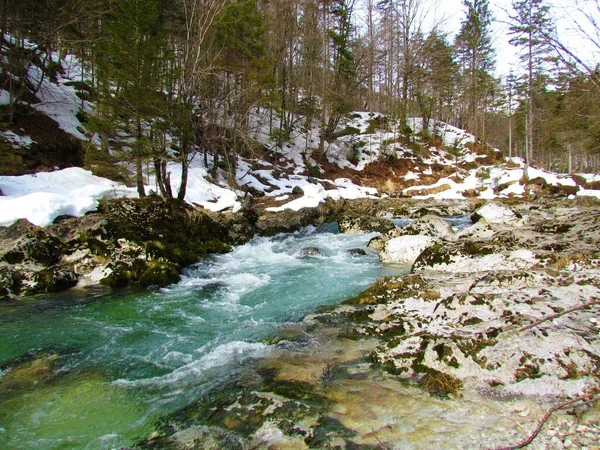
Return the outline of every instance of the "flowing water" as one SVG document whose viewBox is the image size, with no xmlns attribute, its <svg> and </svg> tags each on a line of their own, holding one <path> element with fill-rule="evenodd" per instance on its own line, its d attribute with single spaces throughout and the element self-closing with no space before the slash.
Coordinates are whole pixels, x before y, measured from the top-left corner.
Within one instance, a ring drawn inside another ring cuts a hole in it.
<svg viewBox="0 0 600 450">
<path fill-rule="evenodd" d="M 0 304 L 0 412 L 0 448 L 46 449 L 59 448 L 114 448 L 132 444 L 150 433 L 157 419 L 186 405 L 237 368 L 244 359 L 269 354 L 268 337 L 285 324 L 297 321 L 320 305 L 335 304 L 361 291 L 383 275 L 399 273 L 403 268 L 380 265 L 377 255 L 353 256 L 348 250 L 364 247 L 372 235 L 339 235 L 332 228 L 310 229 L 269 238 L 257 238 L 228 254 L 211 257 L 186 271 L 180 283 L 156 292 L 71 292 L 50 297 Z M 303 248 L 317 247 L 322 254 L 315 257 L 303 257 Z"/>
</svg>

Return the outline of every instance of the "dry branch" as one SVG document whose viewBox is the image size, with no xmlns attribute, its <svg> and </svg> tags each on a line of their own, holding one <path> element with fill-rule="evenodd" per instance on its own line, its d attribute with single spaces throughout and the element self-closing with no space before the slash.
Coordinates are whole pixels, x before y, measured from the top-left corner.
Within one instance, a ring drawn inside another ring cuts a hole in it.
<svg viewBox="0 0 600 450">
<path fill-rule="evenodd" d="M 576 307 L 571 308 L 562 312 L 547 316 L 534 322 L 519 329 L 518 331 L 522 332 L 537 326 L 544 322 L 553 320 L 564 315 L 574 312 L 583 310 L 588 307 L 596 305 L 600 305 L 600 300 L 597 299 L 592 301 L 588 302 Z"/>
<path fill-rule="evenodd" d="M 537 436 L 545 424 L 554 412 L 569 407 L 581 401 L 581 404 L 575 406 L 581 406 L 591 401 L 597 401 L 600 394 L 600 390 L 594 390 L 591 392 L 584 395 L 556 405 L 549 409 L 539 422 L 531 435 L 523 441 L 515 445 L 495 448 L 495 450 L 514 450 L 523 448 L 530 444 Z"/>
</svg>

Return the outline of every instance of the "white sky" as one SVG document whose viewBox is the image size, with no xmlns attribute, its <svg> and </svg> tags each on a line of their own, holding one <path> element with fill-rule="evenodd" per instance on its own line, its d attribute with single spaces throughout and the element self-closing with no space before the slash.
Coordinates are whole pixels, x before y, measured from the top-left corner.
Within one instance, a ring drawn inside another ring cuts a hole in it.
<svg viewBox="0 0 600 450">
<path fill-rule="evenodd" d="M 578 2 L 584 9 L 588 4 L 588 10 L 594 11 L 595 0 L 550 0 L 546 3 L 551 6 L 551 14 L 557 25 L 560 38 L 571 47 L 578 50 L 578 55 L 589 61 L 598 59 L 598 48 L 594 48 L 594 45 L 587 45 L 580 32 L 573 31 L 577 23 L 585 27 L 587 21 L 576 12 L 575 6 Z M 508 17 L 507 13 L 511 8 L 512 0 L 489 0 L 495 19 L 493 26 L 493 42 L 496 49 L 496 75 L 503 77 L 508 74 L 512 67 L 517 73 L 519 69 L 518 49 L 509 44 L 508 25 Z M 453 33 L 451 37 L 457 32 L 465 15 L 465 11 L 462 0 L 432 0 L 436 3 L 434 20 L 446 17 L 446 24 L 445 29 Z M 595 40 L 600 43 L 600 38 Z"/>
</svg>

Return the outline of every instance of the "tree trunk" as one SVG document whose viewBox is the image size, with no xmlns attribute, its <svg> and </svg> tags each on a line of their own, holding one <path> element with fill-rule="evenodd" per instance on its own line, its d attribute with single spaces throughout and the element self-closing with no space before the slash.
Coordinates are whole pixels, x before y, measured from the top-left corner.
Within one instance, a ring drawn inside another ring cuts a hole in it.
<svg viewBox="0 0 600 450">
<path fill-rule="evenodd" d="M 136 179 L 137 191 L 140 198 L 146 197 L 143 174 L 142 141 L 142 128 L 141 119 L 139 116 L 137 119 L 137 137 L 135 157 L 136 171 Z"/>
</svg>

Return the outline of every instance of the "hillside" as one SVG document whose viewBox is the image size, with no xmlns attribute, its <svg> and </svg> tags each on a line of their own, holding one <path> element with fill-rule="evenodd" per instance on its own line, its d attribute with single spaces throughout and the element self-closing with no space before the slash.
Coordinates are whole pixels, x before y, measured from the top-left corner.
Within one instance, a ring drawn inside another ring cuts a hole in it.
<svg viewBox="0 0 600 450">
<path fill-rule="evenodd" d="M 409 197 L 417 199 L 485 199 L 520 197 L 541 193 L 569 196 L 600 196 L 597 189 L 600 176 L 581 174 L 574 176 L 561 175 L 530 167 L 525 178 L 523 161 L 518 158 L 508 159 L 470 134 L 442 122 L 430 122 L 425 129 L 422 119 L 410 119 L 404 124 L 377 112 L 352 112 L 340 121 L 334 133 L 323 139 L 319 122 L 313 119 L 308 127 L 306 116 L 292 115 L 292 130 L 283 137 L 274 132 L 281 129 L 278 117 L 266 108 L 254 108 L 249 112 L 248 149 L 234 155 L 235 161 L 216 162 L 214 154 L 196 154 L 190 165 L 186 202 L 214 211 L 238 210 L 243 202 L 252 197 L 254 203 L 271 211 L 298 210 L 304 207 L 315 207 L 327 199 L 344 199 L 394 197 Z M 34 225 L 49 225 L 58 215 L 78 216 L 95 209 L 100 198 L 136 197 L 136 193 L 132 186 L 131 163 L 127 162 L 126 153 L 132 149 L 119 143 L 130 139 L 121 133 L 118 141 L 113 139 L 109 155 L 100 152 L 100 137 L 87 122 L 94 109 L 93 93 L 86 80 L 89 76 L 75 57 L 69 55 L 62 59 L 53 54 L 51 59 L 34 44 L 26 41 L 30 56 L 25 79 L 17 81 L 26 94 L 16 110 L 14 122 L 0 132 L 0 181 L 1 203 L 0 224 L 8 225 L 20 218 L 28 218 Z M 171 160 L 166 164 L 173 192 L 179 189 L 181 164 Z M 145 165 L 144 176 L 147 192 L 158 192 L 152 164 Z M 3 89 L 0 93 L 0 108 L 8 109 L 10 94 Z"/>
</svg>

